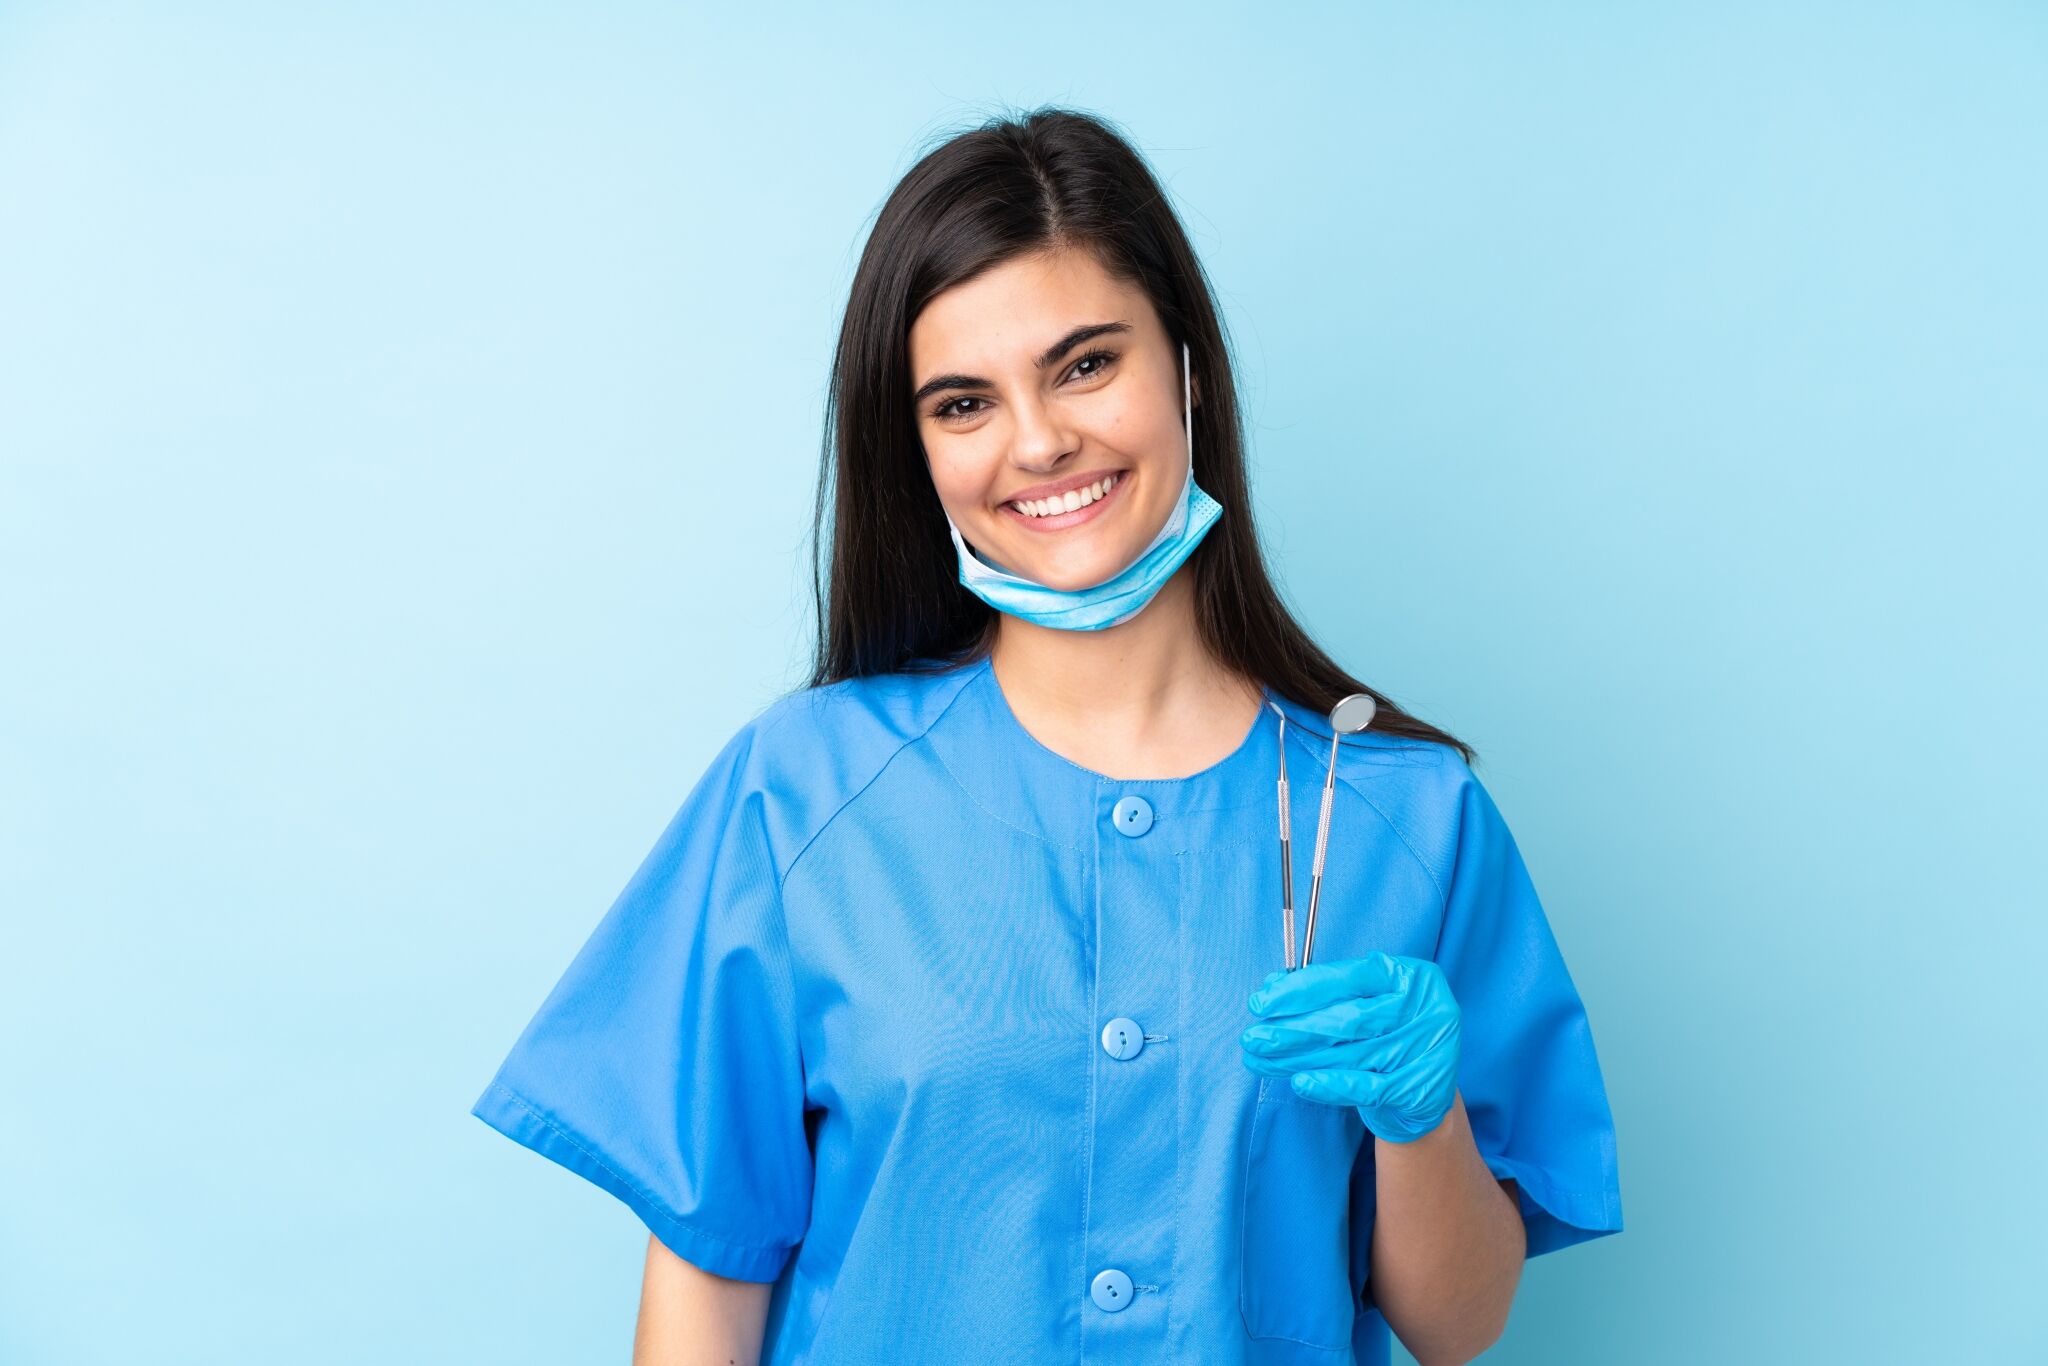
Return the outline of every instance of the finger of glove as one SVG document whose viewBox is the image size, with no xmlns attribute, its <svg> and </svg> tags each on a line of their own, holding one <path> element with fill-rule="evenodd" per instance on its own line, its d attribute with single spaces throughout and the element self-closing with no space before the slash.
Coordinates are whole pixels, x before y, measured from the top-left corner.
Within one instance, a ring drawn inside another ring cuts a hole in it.
<svg viewBox="0 0 2048 1366">
<path fill-rule="evenodd" d="M 1457 1066 L 1457 1032 L 1441 1014 L 1407 1020 L 1388 1032 L 1365 1039 L 1343 1040 L 1321 1036 L 1291 1041 L 1287 1046 L 1243 1046 L 1246 1054 L 1294 1071 L 1332 1069 L 1388 1075 L 1430 1068 L 1437 1053 L 1448 1045 L 1450 1066 Z"/>
<path fill-rule="evenodd" d="M 1317 1047 L 1333 1042 L 1366 1040 L 1383 1035 L 1401 1024 L 1409 1003 L 1401 994 L 1350 998 L 1301 1014 L 1268 1017 L 1247 1027 L 1240 1036 L 1243 1046 L 1275 1056 L 1285 1056 L 1305 1048 Z"/>
<path fill-rule="evenodd" d="M 1432 1010 L 1416 1013 L 1373 1041 L 1380 1050 L 1378 1071 L 1391 1072 L 1418 1062 L 1447 1047 L 1455 1059 L 1460 1037 L 1461 1018 L 1455 1011 Z"/>
<path fill-rule="evenodd" d="M 1393 1057 L 1386 1053 L 1379 1041 L 1336 1041 L 1324 1040 L 1320 1046 L 1306 1046 L 1284 1053 L 1245 1049 L 1245 1057 L 1258 1059 L 1263 1064 L 1290 1072 L 1306 1070 L 1340 1069 L 1362 1071 L 1382 1071 L 1398 1065 Z"/>
<path fill-rule="evenodd" d="M 1455 1099 L 1454 1065 L 1441 1055 L 1429 1055 L 1415 1063 L 1402 1068 L 1388 1077 L 1389 1085 L 1378 1110 L 1372 1113 L 1368 1125 L 1382 1136 L 1396 1142 L 1409 1141 L 1434 1129 L 1448 1112 Z"/>
<path fill-rule="evenodd" d="M 1389 1079 L 1376 1073 L 1336 1069 L 1296 1071 L 1289 1082 L 1297 1094 L 1304 1098 L 1328 1104 L 1349 1105 L 1367 1109 L 1377 1108 L 1382 1102 L 1390 1086 Z"/>
<path fill-rule="evenodd" d="M 1389 1030 L 1360 1039 L 1333 1038 L 1322 1034 L 1299 1035 L 1278 1041 L 1263 1039 L 1242 1042 L 1245 1053 L 1298 1070 L 1334 1067 L 1356 1070 L 1389 1073 L 1423 1058 L 1441 1044 L 1444 1033 L 1441 1021 L 1409 1020 Z"/>
<path fill-rule="evenodd" d="M 1407 1068 L 1390 1075 L 1333 1069 L 1296 1072 L 1289 1083 L 1301 1097 L 1331 1104 L 1349 1104 L 1355 1107 L 1366 1127 L 1381 1139 L 1396 1143 L 1410 1142 L 1434 1130 L 1448 1110 L 1448 1103 L 1442 1093 L 1441 1080 L 1430 1065 Z"/>
<path fill-rule="evenodd" d="M 1268 976 L 1247 1002 L 1252 1012 L 1259 1015 L 1296 1014 L 1322 1007 L 1347 997 L 1374 995 L 1401 990 L 1405 973 L 1400 960 L 1378 950 L 1359 958 L 1310 964 L 1291 971 L 1282 970 Z"/>
</svg>

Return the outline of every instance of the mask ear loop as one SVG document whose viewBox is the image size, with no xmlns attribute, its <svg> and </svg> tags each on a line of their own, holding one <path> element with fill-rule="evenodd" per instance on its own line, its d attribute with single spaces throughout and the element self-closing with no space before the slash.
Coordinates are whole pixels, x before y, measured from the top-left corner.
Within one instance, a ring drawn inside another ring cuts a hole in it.
<svg viewBox="0 0 2048 1366">
<path fill-rule="evenodd" d="M 1191 362 L 1188 344 L 1183 341 L 1184 411 L 1184 426 L 1186 434 L 1186 443 L 1188 467 L 1191 474 L 1193 457 L 1192 434 L 1191 385 Z"/>
</svg>

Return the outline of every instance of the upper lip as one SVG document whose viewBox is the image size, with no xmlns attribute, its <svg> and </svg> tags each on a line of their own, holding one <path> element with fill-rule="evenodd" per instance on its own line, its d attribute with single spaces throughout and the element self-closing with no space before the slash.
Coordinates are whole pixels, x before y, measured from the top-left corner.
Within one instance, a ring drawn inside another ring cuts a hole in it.
<svg viewBox="0 0 2048 1366">
<path fill-rule="evenodd" d="M 1051 497 L 1089 486 L 1111 475 L 1121 473 L 1115 469 L 1099 469 L 1092 472 L 1071 476 L 1065 479 L 1029 487 L 1011 495 L 1004 502 L 1019 502 Z"/>
</svg>

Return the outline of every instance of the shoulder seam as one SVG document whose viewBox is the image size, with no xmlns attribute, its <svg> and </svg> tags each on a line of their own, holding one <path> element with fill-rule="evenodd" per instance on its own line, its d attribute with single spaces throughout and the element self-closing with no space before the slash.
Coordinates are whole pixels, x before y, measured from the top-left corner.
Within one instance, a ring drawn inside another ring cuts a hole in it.
<svg viewBox="0 0 2048 1366">
<path fill-rule="evenodd" d="M 905 735 L 874 768 L 873 772 L 841 800 L 826 819 L 807 837 L 777 877 L 778 901 L 786 888 L 787 881 L 803 858 L 815 845 L 829 827 L 878 780 L 905 750 L 922 739 L 950 710 L 964 690 L 967 680 L 963 680 L 953 689 L 953 695 L 916 732 Z"/>
</svg>

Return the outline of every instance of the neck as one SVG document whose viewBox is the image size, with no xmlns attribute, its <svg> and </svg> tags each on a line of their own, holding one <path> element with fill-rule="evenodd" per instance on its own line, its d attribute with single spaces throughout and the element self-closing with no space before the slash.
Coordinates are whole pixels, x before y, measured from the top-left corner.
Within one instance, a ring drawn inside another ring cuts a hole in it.
<svg viewBox="0 0 2048 1366">
<path fill-rule="evenodd" d="M 1099 631 L 1064 631 L 1002 615 L 991 655 L 993 668 L 1011 709 L 1030 732 L 1050 749 L 1097 771 L 1129 779 L 1185 776 L 1228 755 L 1253 723 L 1263 703 L 1258 685 L 1223 666 L 1205 649 L 1195 625 L 1192 566 L 1182 566 L 1133 619 Z"/>
</svg>

